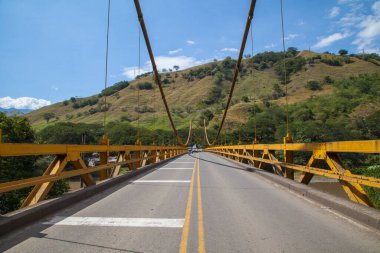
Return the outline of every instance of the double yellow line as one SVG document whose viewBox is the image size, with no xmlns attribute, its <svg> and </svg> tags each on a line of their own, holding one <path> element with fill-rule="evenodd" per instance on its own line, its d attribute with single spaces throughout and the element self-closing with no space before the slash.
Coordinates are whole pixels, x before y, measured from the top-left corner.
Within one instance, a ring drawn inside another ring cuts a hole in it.
<svg viewBox="0 0 380 253">
<path fill-rule="evenodd" d="M 187 253 L 188 242 L 190 223 L 192 204 L 194 185 L 195 171 L 197 175 L 197 201 L 198 213 L 197 211 L 198 217 L 198 253 L 204 253 L 205 251 L 204 231 L 203 220 L 202 196 L 201 191 L 200 175 L 199 164 L 199 159 L 196 159 L 194 165 L 190 186 L 187 205 L 184 225 L 182 235 L 179 252 L 182 253 Z"/>
</svg>

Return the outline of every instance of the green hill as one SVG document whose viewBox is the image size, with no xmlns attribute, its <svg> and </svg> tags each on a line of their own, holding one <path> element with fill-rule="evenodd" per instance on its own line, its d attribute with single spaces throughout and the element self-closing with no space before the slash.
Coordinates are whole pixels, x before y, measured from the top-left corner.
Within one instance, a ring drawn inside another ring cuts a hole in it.
<svg viewBox="0 0 380 253">
<path fill-rule="evenodd" d="M 41 130 L 47 126 L 61 122 L 84 123 L 103 123 L 103 110 L 107 110 L 107 122 L 118 121 L 127 121 L 135 126 L 140 125 L 149 129 L 170 129 L 162 101 L 158 90 L 151 75 L 145 74 L 130 82 L 121 82 L 96 95 L 86 98 L 69 99 L 34 111 L 26 115 L 36 130 Z M 191 118 L 198 126 L 205 116 L 209 121 L 209 125 L 215 128 L 221 117 L 229 90 L 235 64 L 235 60 L 227 58 L 222 61 L 216 61 L 181 71 L 161 73 L 161 78 L 164 84 L 164 91 L 173 115 L 176 126 L 180 129 L 187 129 Z M 286 55 L 287 72 L 290 76 L 287 86 L 289 104 L 298 104 L 312 98 L 334 94 L 336 88 L 331 83 L 362 74 L 373 73 L 380 73 L 379 59 L 377 55 L 362 55 L 340 56 L 329 54 L 320 54 L 308 51 L 296 52 L 288 51 Z M 229 128 L 248 123 L 255 102 L 260 110 L 270 104 L 283 106 L 285 102 L 284 92 L 285 88 L 283 74 L 283 53 L 265 52 L 244 60 L 226 123 Z M 353 110 L 352 116 L 364 114 L 368 115 L 380 108 L 379 99 L 375 99 L 370 103 L 357 105 Z M 107 107 L 103 103 L 103 98 L 101 94 L 107 94 Z M 45 116 L 49 113 L 51 118 L 48 123 Z"/>
</svg>

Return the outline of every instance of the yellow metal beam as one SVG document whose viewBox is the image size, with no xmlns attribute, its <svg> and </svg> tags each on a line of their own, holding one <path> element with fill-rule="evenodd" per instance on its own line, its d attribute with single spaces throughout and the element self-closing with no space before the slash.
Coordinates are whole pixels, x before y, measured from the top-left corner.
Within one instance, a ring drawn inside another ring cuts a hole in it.
<svg viewBox="0 0 380 253">
<path fill-rule="evenodd" d="M 133 151 L 137 151 L 141 150 L 145 151 L 160 150 L 186 150 L 186 148 L 178 146 L 150 146 L 122 145 L 81 145 L 59 144 L 36 144 L 14 143 L 0 143 L 0 157 L 13 156 L 45 155 L 56 154 L 66 154 L 74 152 L 86 153 L 103 152 L 110 152 Z"/>
<path fill-rule="evenodd" d="M 380 140 L 361 140 L 359 141 L 343 141 L 337 142 L 315 143 L 296 143 L 276 144 L 257 144 L 243 145 L 223 146 L 219 146 L 207 148 L 207 150 L 230 149 L 234 149 L 259 150 L 263 151 L 264 149 L 278 151 L 284 150 L 293 151 L 304 151 L 325 150 L 326 152 L 349 153 L 380 153 Z"/>
</svg>

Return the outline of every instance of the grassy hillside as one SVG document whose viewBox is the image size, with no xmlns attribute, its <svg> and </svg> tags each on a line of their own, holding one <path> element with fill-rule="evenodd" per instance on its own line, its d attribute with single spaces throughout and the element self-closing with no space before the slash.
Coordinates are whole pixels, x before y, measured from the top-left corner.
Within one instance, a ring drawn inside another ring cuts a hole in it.
<svg viewBox="0 0 380 253">
<path fill-rule="evenodd" d="M 85 123 L 101 123 L 103 119 L 103 110 L 107 110 L 107 122 L 118 121 L 128 121 L 135 126 L 139 124 L 149 129 L 169 129 L 169 125 L 159 91 L 150 75 L 145 75 L 130 82 L 129 86 L 107 96 L 107 107 L 103 103 L 103 97 L 97 94 L 91 97 L 93 105 L 77 106 L 90 98 L 63 101 L 32 112 L 26 115 L 36 130 L 41 130 L 47 126 L 60 122 Z M 191 118 L 198 125 L 206 115 L 210 125 L 215 127 L 219 123 L 230 87 L 235 61 L 229 58 L 222 61 L 214 62 L 177 72 L 162 73 L 161 78 L 165 84 L 164 90 L 176 124 L 179 129 L 186 129 Z M 290 79 L 287 85 L 288 89 L 288 100 L 290 104 L 298 103 L 317 96 L 324 96 L 334 93 L 334 85 L 326 85 L 327 75 L 333 82 L 366 73 L 380 73 L 379 62 L 375 59 L 356 56 L 338 56 L 330 54 L 320 54 L 308 51 L 286 54 L 288 67 L 298 64 L 298 69 L 289 69 Z M 252 58 L 244 59 L 241 73 L 235 91 L 232 105 L 227 120 L 227 125 L 233 127 L 246 122 L 255 102 L 260 108 L 269 103 L 281 105 L 285 103 L 284 91 L 285 87 L 280 74 L 283 54 L 279 53 L 263 53 Z M 354 110 L 352 115 L 368 114 L 379 109 L 379 102 L 373 101 L 372 103 L 360 104 Z M 317 81 L 321 87 L 313 90 L 306 84 L 311 81 Z M 48 123 L 43 116 L 48 113 L 54 114 Z M 143 83 L 151 83 L 152 87 L 143 87 Z M 138 99 L 141 106 L 138 109 Z"/>
</svg>

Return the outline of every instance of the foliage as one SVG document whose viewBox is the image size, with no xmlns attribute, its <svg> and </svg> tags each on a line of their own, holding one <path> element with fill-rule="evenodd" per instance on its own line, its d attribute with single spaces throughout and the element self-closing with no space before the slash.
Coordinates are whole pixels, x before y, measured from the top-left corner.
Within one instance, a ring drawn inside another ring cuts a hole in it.
<svg viewBox="0 0 380 253">
<path fill-rule="evenodd" d="M 209 92 L 207 97 L 204 101 L 205 104 L 208 105 L 215 103 L 220 100 L 222 96 L 223 84 L 223 74 L 219 72 L 215 75 L 214 80 L 214 84 Z"/>
<path fill-rule="evenodd" d="M 0 158 L 0 183 L 24 179 L 41 175 L 42 171 L 46 169 L 49 163 L 41 163 L 42 158 L 31 156 L 27 157 L 12 157 Z M 35 140 L 35 134 L 32 129 L 28 120 L 20 117 L 15 117 L 7 118 L 4 113 L 0 113 L 0 127 L 3 131 L 3 141 L 13 143 L 33 143 Z M 0 195 L 0 213 L 3 214 L 18 209 L 21 205 L 29 193 L 31 188 L 29 187 L 23 189 L 7 192 Z M 60 195 L 68 190 L 68 185 L 66 181 L 62 181 L 59 183 L 53 185 L 50 196 L 56 196 Z"/>
<path fill-rule="evenodd" d="M 153 89 L 153 84 L 149 82 L 142 82 L 144 83 L 139 83 L 137 86 L 138 89 L 141 90 L 149 90 Z"/>
<path fill-rule="evenodd" d="M 109 96 L 129 86 L 129 82 L 127 81 L 120 81 L 111 86 L 106 88 L 107 89 L 103 89 L 99 95 L 100 96 Z"/>
<path fill-rule="evenodd" d="M 138 107 L 135 107 L 135 111 L 139 113 L 155 112 L 154 108 L 150 107 L 146 105 Z"/>
<path fill-rule="evenodd" d="M 323 58 L 322 60 L 321 58 L 321 62 L 331 66 L 343 66 L 343 64 L 342 60 L 336 59 L 327 59 Z"/>
<path fill-rule="evenodd" d="M 285 96 L 285 93 L 278 83 L 277 83 L 273 84 L 272 100 L 273 99 L 277 99 L 281 97 Z"/>
<path fill-rule="evenodd" d="M 301 70 L 306 63 L 305 59 L 301 57 L 294 57 L 292 58 L 288 58 L 281 60 L 280 60 L 275 64 L 274 65 L 274 69 L 275 71 L 282 83 L 288 83 L 290 80 L 290 76 L 295 73 Z M 286 79 L 285 81 L 285 77 L 286 75 Z M 285 69 L 284 67 L 285 64 Z"/>
<path fill-rule="evenodd" d="M 149 76 L 153 74 L 153 72 L 148 72 L 135 76 L 137 77 L 134 79 L 138 80 L 136 79 L 141 79 L 141 78 Z"/>
<path fill-rule="evenodd" d="M 38 134 L 39 141 L 42 143 L 70 144 L 81 144 L 82 140 L 82 136 L 85 135 L 87 145 L 88 144 L 97 144 L 99 139 L 103 134 L 103 129 L 101 125 L 95 124 L 90 124 L 80 123 L 76 124 L 69 122 L 63 122 L 61 123 L 57 123 L 53 125 L 47 127 L 40 131 Z"/>
<path fill-rule="evenodd" d="M 49 119 L 52 119 L 56 117 L 55 113 L 49 112 L 47 112 L 43 114 L 43 118 L 45 119 L 47 123 L 51 120 Z"/>
<path fill-rule="evenodd" d="M 340 49 L 338 53 L 340 54 L 338 55 L 344 56 L 348 54 L 348 51 L 344 49 Z"/>
<path fill-rule="evenodd" d="M 308 81 L 305 86 L 307 89 L 315 91 L 318 90 L 322 90 L 322 86 L 321 85 L 319 82 L 315 81 L 311 80 L 313 81 Z"/>
<path fill-rule="evenodd" d="M 241 99 L 241 101 L 245 102 L 243 103 L 248 103 L 250 101 L 248 97 L 249 96 L 243 96 Z"/>
<path fill-rule="evenodd" d="M 81 99 L 76 99 L 76 103 L 75 101 L 72 106 L 73 109 L 77 109 L 82 108 L 86 106 L 92 106 L 98 103 L 99 99 L 96 97 L 91 97 L 87 98 Z"/>
<path fill-rule="evenodd" d="M 324 79 L 324 83 L 327 84 L 333 84 L 334 82 L 334 80 L 329 76 L 325 76 Z"/>
</svg>

